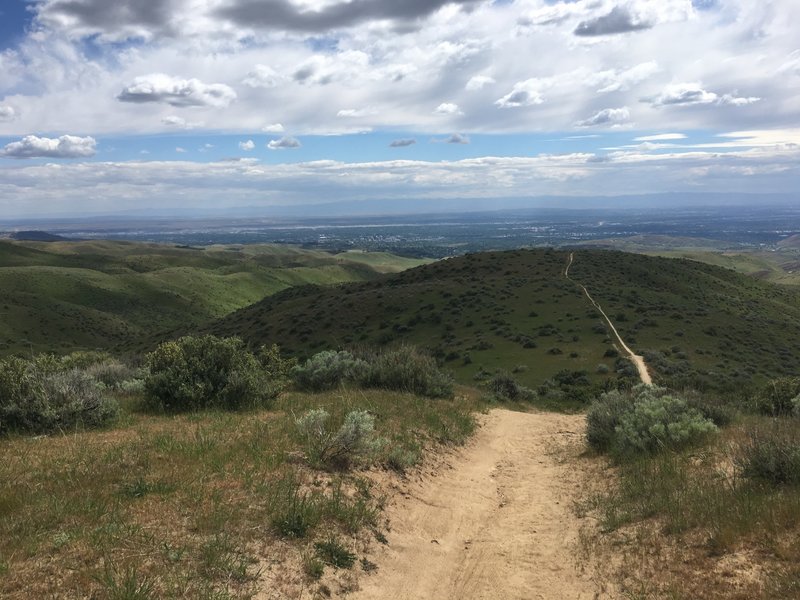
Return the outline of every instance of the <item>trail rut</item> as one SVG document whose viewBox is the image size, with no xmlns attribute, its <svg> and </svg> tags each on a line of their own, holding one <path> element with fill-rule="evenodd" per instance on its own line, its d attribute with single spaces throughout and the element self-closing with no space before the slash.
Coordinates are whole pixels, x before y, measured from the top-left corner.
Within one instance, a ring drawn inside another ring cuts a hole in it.
<svg viewBox="0 0 800 600">
<path fill-rule="evenodd" d="M 546 413 L 520 413 L 495 409 L 483 418 L 482 427 L 468 447 L 450 459 L 450 464 L 436 476 L 410 484 L 410 491 L 387 507 L 390 520 L 389 545 L 381 550 L 377 557 L 378 573 L 362 578 L 360 591 L 348 597 L 359 600 L 403 600 L 432 599 L 577 600 L 599 598 L 599 584 L 575 562 L 581 520 L 573 512 L 571 504 L 587 475 L 582 464 L 583 416 Z"/>
</svg>

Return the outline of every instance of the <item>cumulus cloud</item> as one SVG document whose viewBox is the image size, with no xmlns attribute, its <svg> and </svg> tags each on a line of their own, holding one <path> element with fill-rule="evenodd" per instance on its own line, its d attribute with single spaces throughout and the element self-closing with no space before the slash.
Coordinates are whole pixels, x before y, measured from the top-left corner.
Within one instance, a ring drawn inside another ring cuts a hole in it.
<svg viewBox="0 0 800 600">
<path fill-rule="evenodd" d="M 187 151 L 185 148 L 181 147 L 176 147 L 175 150 L 176 153 L 182 153 L 180 154 L 187 153 Z"/>
<path fill-rule="evenodd" d="M 446 102 L 438 105 L 434 111 L 436 114 L 447 115 L 462 115 L 463 113 L 460 108 L 457 104 L 453 103 Z"/>
<path fill-rule="evenodd" d="M 653 61 L 649 61 L 630 68 L 621 70 L 613 69 L 599 72 L 589 77 L 588 82 L 590 86 L 599 86 L 597 93 L 608 93 L 620 91 L 626 91 L 657 74 L 660 69 L 657 62 Z"/>
<path fill-rule="evenodd" d="M 445 141 L 446 143 L 451 144 L 470 144 L 470 140 L 468 136 L 462 134 L 456 133 L 452 133 Z"/>
<path fill-rule="evenodd" d="M 218 10 L 217 14 L 222 18 L 241 26 L 262 28 L 272 30 L 287 30 L 305 32 L 322 32 L 334 29 L 347 28 L 371 21 L 390 21 L 412 23 L 450 4 L 468 7 L 479 4 L 482 0 L 423 0 L 407 1 L 361 0 L 326 2 L 313 8 L 300 6 L 289 0 L 272 0 L 267 3 L 260 0 L 238 0 L 229 3 Z"/>
<path fill-rule="evenodd" d="M 482 89 L 488 85 L 492 84 L 497 82 L 492 77 L 481 75 L 477 75 L 470 78 L 464 88 L 468 91 L 476 91 Z"/>
<path fill-rule="evenodd" d="M 410 138 L 400 139 L 392 141 L 388 146 L 395 148 L 403 147 L 407 147 L 416 144 L 416 139 Z"/>
<path fill-rule="evenodd" d="M 608 14 L 581 22 L 574 31 L 574 34 L 578 36 L 600 36 L 617 34 L 645 30 L 654 26 L 651 22 L 643 20 L 632 14 L 629 8 L 624 6 L 618 5 L 613 8 Z"/>
<path fill-rule="evenodd" d="M 0 157 L 20 159 L 39 158 L 83 158 L 95 156 L 97 142 L 92 136 L 82 137 L 67 135 L 56 138 L 37 137 L 31 134 L 18 141 L 7 144 L 0 152 Z"/>
<path fill-rule="evenodd" d="M 191 129 L 204 126 L 204 122 L 191 122 L 177 115 L 169 115 L 161 118 L 161 122 L 163 125 L 174 128 L 185 129 Z"/>
<path fill-rule="evenodd" d="M 608 126 L 617 126 L 625 124 L 630 121 L 630 110 L 626 107 L 620 108 L 608 108 L 601 110 L 587 119 L 576 122 L 576 126 L 581 127 Z"/>
<path fill-rule="evenodd" d="M 734 94 L 728 94 L 720 95 L 714 92 L 704 89 L 700 83 L 680 83 L 667 86 L 663 92 L 654 98 L 649 99 L 652 105 L 657 107 L 667 106 L 705 105 L 712 104 L 734 106 L 744 106 L 761 101 L 760 97 L 741 97 Z"/>
<path fill-rule="evenodd" d="M 542 91 L 544 87 L 549 87 L 550 83 L 538 78 L 533 78 L 515 84 L 511 92 L 496 101 L 495 105 L 501 108 L 512 108 L 525 106 L 538 105 L 544 102 Z"/>
<path fill-rule="evenodd" d="M 271 150 L 292 149 L 296 149 L 301 147 L 301 143 L 296 138 L 289 136 L 285 136 L 281 138 L 276 140 L 272 140 L 267 144 L 267 148 Z"/>
<path fill-rule="evenodd" d="M 272 67 L 266 65 L 258 64 L 250 71 L 242 82 L 243 84 L 252 88 L 272 88 L 277 86 L 284 81 L 285 78 L 277 73 Z"/>
<path fill-rule="evenodd" d="M 705 104 L 711 104 L 716 102 L 718 98 L 718 94 L 706 90 L 698 83 L 678 83 L 667 86 L 661 94 L 654 98 L 651 102 L 654 106 L 667 106 L 682 105 Z"/>
<path fill-rule="evenodd" d="M 273 124 L 269 124 L 261 128 L 263 132 L 272 133 L 281 133 L 285 131 L 284 126 L 280 123 L 275 123 Z"/>
<path fill-rule="evenodd" d="M 15 109 L 11 106 L 5 105 L 0 105 L 0 122 L 8 122 L 13 121 L 16 117 L 16 113 Z"/>
<path fill-rule="evenodd" d="M 178 107 L 206 106 L 215 107 L 227 107 L 237 96 L 235 91 L 227 85 L 218 83 L 212 84 L 206 84 L 197 79 L 183 79 L 160 73 L 156 73 L 134 78 L 132 83 L 124 88 L 117 97 L 121 102 L 138 103 L 164 103 Z"/>
<path fill-rule="evenodd" d="M 239 141 L 238 146 L 241 150 L 246 151 L 250 151 L 254 150 L 255 146 L 255 144 L 253 140 L 249 140 L 245 141 Z"/>
</svg>

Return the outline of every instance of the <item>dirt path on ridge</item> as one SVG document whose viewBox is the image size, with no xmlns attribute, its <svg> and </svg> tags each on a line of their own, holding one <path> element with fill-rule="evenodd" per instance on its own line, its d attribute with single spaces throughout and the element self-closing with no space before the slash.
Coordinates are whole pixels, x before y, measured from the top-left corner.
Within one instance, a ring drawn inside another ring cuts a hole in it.
<svg viewBox="0 0 800 600">
<path fill-rule="evenodd" d="M 581 288 L 588 299 L 593 305 L 602 315 L 613 332 L 620 346 L 627 354 L 627 358 L 633 362 L 636 367 L 642 383 L 652 386 L 652 380 L 643 357 L 634 353 L 624 342 L 613 323 L 597 302 L 592 297 L 585 286 L 572 279 L 569 275 L 569 270 L 573 263 L 575 255 L 571 252 L 569 256 L 569 260 L 564 272 L 564 277 L 577 285 Z"/>
<path fill-rule="evenodd" d="M 522 413 L 496 409 L 482 417 L 482 426 L 467 447 L 451 456 L 435 476 L 412 482 L 387 506 L 389 545 L 381 548 L 375 559 L 380 569 L 373 575 L 360 577 L 361 590 L 348 597 L 357 600 L 589 600 L 608 597 L 577 560 L 579 533 L 583 521 L 574 514 L 573 504 L 583 483 L 590 477 L 591 460 L 578 457 L 583 450 L 584 416 L 547 413 Z"/>
</svg>

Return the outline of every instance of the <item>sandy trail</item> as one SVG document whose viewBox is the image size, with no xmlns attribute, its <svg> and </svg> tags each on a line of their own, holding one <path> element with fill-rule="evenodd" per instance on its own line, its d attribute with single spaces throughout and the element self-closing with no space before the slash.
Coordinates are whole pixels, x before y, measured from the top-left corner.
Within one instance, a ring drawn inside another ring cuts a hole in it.
<svg viewBox="0 0 800 600">
<path fill-rule="evenodd" d="M 621 348 L 627 353 L 627 357 L 633 362 L 636 367 L 642 383 L 652 386 L 652 380 L 643 357 L 634 353 L 624 342 L 613 323 L 597 302 L 591 296 L 586 287 L 570 278 L 569 274 L 569 270 L 573 263 L 574 259 L 574 254 L 570 252 L 569 260 L 564 272 L 565 277 L 580 287 L 588 299 L 593 305 L 602 315 L 613 332 Z"/>
<path fill-rule="evenodd" d="M 598 585 L 577 566 L 575 557 L 581 520 L 572 512 L 572 501 L 588 475 L 578 456 L 583 449 L 584 416 L 546 413 L 520 413 L 495 409 L 483 418 L 482 427 L 468 446 L 453 456 L 437 476 L 411 483 L 408 492 L 387 507 L 390 520 L 389 545 L 380 550 L 377 557 L 378 573 L 361 579 L 361 590 L 349 598 L 392 600 L 408 599 L 576 600 L 598 598 Z"/>
</svg>

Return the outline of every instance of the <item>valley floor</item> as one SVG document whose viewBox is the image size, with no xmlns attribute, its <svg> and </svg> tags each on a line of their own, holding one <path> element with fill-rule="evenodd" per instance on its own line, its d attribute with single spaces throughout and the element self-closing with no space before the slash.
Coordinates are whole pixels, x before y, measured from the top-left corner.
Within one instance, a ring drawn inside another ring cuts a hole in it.
<svg viewBox="0 0 800 600">
<path fill-rule="evenodd" d="M 555 600 L 605 597 L 605 591 L 587 566 L 579 564 L 580 534 L 585 522 L 576 515 L 573 502 L 598 466 L 597 459 L 582 457 L 585 416 L 548 413 L 522 413 L 495 409 L 483 418 L 481 429 L 467 447 L 451 457 L 436 476 L 411 483 L 386 509 L 390 522 L 389 545 L 379 551 L 375 560 L 380 568 L 375 575 L 362 577 L 360 591 L 351 598 L 393 600 L 426 598 L 457 599 Z"/>
</svg>

